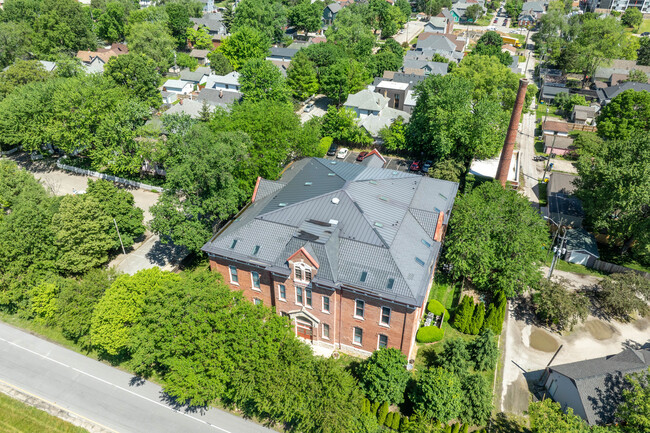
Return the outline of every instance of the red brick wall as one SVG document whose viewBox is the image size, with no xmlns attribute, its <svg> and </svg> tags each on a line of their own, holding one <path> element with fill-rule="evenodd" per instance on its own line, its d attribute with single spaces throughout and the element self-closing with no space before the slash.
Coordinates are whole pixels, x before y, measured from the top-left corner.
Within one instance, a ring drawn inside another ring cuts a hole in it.
<svg viewBox="0 0 650 433">
<path fill-rule="evenodd" d="M 254 298 L 261 299 L 264 305 L 269 306 L 273 306 L 273 297 L 271 275 L 267 272 L 258 268 L 243 264 L 229 261 L 225 259 L 214 260 L 210 258 L 210 265 L 212 270 L 221 273 L 225 282 L 230 285 L 231 289 L 242 291 L 244 297 L 253 302 Z M 230 281 L 229 265 L 233 265 L 237 268 L 238 280 L 238 286 Z M 253 289 L 251 272 L 258 272 L 260 275 L 260 290 Z"/>
</svg>

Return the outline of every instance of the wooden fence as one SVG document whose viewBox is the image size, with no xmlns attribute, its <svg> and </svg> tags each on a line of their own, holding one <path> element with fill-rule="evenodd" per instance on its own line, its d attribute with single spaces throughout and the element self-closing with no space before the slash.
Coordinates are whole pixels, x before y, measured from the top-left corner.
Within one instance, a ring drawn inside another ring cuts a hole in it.
<svg viewBox="0 0 650 433">
<path fill-rule="evenodd" d="M 598 131 L 596 126 L 580 124 L 570 123 L 567 124 L 570 130 L 583 131 L 590 132 L 594 132 Z"/>
<path fill-rule="evenodd" d="M 633 271 L 646 278 L 650 279 L 650 273 L 645 272 L 614 264 L 596 259 L 591 265 L 588 265 L 588 267 L 601 271 L 608 273 L 623 273 Z"/>
</svg>

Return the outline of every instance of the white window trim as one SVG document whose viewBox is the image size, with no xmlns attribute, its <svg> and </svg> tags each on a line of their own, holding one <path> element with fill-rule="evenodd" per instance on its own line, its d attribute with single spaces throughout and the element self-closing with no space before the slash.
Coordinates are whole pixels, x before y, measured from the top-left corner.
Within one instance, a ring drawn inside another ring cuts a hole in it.
<svg viewBox="0 0 650 433">
<path fill-rule="evenodd" d="M 331 329 L 328 324 L 323 324 L 323 326 L 321 328 L 321 336 L 323 339 L 330 340 L 330 337 L 326 337 L 324 333 L 325 328 L 327 325 L 328 331 L 331 331 Z"/>
<path fill-rule="evenodd" d="M 295 295 L 294 300 L 295 298 L 295 304 L 298 305 L 303 306 L 305 294 L 304 293 L 304 288 L 300 287 L 295 287 Z M 298 302 L 298 295 L 297 293 L 299 289 L 302 291 L 302 296 L 303 302 Z"/>
<path fill-rule="evenodd" d="M 313 309 L 313 292 L 312 290 L 308 288 L 304 288 L 303 290 L 304 302 L 304 307 L 309 309 Z M 309 291 L 311 295 L 311 304 L 310 306 L 307 302 L 308 297 L 307 296 L 307 291 Z"/>
<path fill-rule="evenodd" d="M 388 348 L 388 336 L 385 334 L 378 334 L 377 341 L 377 349 L 379 349 L 381 348 L 380 344 L 380 340 L 381 336 L 385 336 L 387 341 L 386 342 L 386 348 Z"/>
<path fill-rule="evenodd" d="M 252 290 L 260 292 L 262 291 L 261 288 L 261 275 L 258 273 L 260 272 L 252 271 L 250 272 L 251 280 L 251 286 Z M 258 287 L 257 289 L 255 286 L 253 275 L 253 274 L 257 273 L 260 285 L 259 289 Z"/>
<path fill-rule="evenodd" d="M 331 298 L 328 296 L 324 296 L 326 295 L 322 296 L 321 309 L 322 312 L 326 314 L 331 314 L 330 309 L 331 311 L 332 305 Z M 324 307 L 325 302 L 325 298 L 329 299 L 329 306 L 330 310 L 326 310 Z"/>
<path fill-rule="evenodd" d="M 363 328 L 359 327 L 353 327 L 353 333 L 352 344 L 356 346 L 362 346 L 363 344 Z M 361 331 L 361 343 L 356 342 L 355 339 L 355 331 L 356 329 L 360 329 Z"/>
<path fill-rule="evenodd" d="M 230 284 L 238 285 L 239 287 L 240 283 L 238 281 L 234 281 L 232 277 L 233 273 L 232 272 L 232 268 L 235 268 L 235 272 L 236 270 L 237 277 L 239 277 L 238 273 L 238 269 L 234 266 L 230 265 L 228 267 L 230 280 Z"/>
<path fill-rule="evenodd" d="M 302 262 L 297 262 L 293 264 L 294 269 L 293 270 L 293 280 L 300 283 L 305 284 L 310 284 L 312 281 L 305 278 L 306 274 L 305 270 L 308 270 L 310 274 L 312 279 L 313 279 L 313 268 L 307 265 L 304 262 L 300 261 Z M 300 268 L 302 277 L 301 279 L 297 279 L 295 271 L 296 267 Z"/>
<path fill-rule="evenodd" d="M 379 326 L 385 327 L 386 328 L 390 328 L 390 323 L 392 319 L 392 310 L 390 307 L 386 307 L 382 306 L 380 309 Z M 389 312 L 389 320 L 388 324 L 382 322 L 383 316 L 383 309 L 386 308 L 387 308 Z"/>
<path fill-rule="evenodd" d="M 354 312 L 353 317 L 356 319 L 361 320 L 365 320 L 364 315 L 365 317 L 365 301 L 361 299 L 355 299 Z M 363 304 L 363 316 L 358 316 L 357 313 L 357 302 L 362 302 Z"/>
<path fill-rule="evenodd" d="M 258 298 L 253 298 L 253 304 L 256 305 L 263 305 L 263 303 L 262 299 Z"/>
<path fill-rule="evenodd" d="M 278 300 L 282 301 L 283 302 L 287 302 L 286 295 L 286 285 L 280 284 L 278 284 Z M 280 289 L 281 286 L 284 286 L 285 288 L 285 297 L 282 297 L 281 293 L 282 293 Z"/>
</svg>

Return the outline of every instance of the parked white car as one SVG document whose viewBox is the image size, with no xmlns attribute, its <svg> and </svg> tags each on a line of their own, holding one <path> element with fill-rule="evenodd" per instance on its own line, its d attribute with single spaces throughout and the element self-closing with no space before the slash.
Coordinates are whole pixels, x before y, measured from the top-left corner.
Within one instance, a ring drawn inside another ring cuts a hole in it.
<svg viewBox="0 0 650 433">
<path fill-rule="evenodd" d="M 339 159 L 345 159 L 349 152 L 349 149 L 345 148 L 341 148 L 338 152 L 336 158 Z"/>
</svg>

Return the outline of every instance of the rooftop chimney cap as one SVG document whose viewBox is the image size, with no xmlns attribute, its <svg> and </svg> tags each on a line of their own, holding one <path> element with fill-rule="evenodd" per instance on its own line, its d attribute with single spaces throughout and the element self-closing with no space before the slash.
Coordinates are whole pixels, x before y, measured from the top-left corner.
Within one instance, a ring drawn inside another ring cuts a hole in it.
<svg viewBox="0 0 650 433">
<path fill-rule="evenodd" d="M 331 199 L 331 202 L 336 205 L 340 202 L 340 199 L 337 197 L 335 197 Z"/>
</svg>

